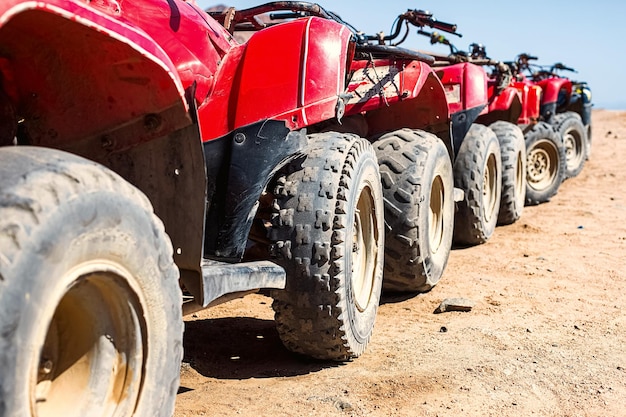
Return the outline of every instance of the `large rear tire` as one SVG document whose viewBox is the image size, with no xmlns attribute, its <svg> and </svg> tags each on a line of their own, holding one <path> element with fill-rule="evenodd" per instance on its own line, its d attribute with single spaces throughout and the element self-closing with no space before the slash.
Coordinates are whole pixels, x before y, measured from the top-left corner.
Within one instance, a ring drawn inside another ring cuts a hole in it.
<svg viewBox="0 0 626 417">
<path fill-rule="evenodd" d="M 381 293 L 384 242 L 383 203 L 377 159 L 370 143 L 354 135 L 329 132 L 311 136 L 307 155 L 292 162 L 277 179 L 274 193 L 276 197 L 270 239 L 274 242 L 273 251 L 279 258 L 275 261 L 284 267 L 287 273 L 286 289 L 273 292 L 275 317 L 279 334 L 286 347 L 294 352 L 320 359 L 341 361 L 356 357 L 363 353 L 371 337 Z"/>
<path fill-rule="evenodd" d="M 0 342 L 0 416 L 70 417 L 89 416 L 103 417 L 170 416 L 173 412 L 182 355 L 182 339 L 181 294 L 178 285 L 178 272 L 173 262 L 172 249 L 161 222 L 154 216 L 150 203 L 139 191 L 108 169 L 70 154 L 42 148 L 15 147 L 0 149 Z"/>
<path fill-rule="evenodd" d="M 578 175 L 582 171 L 585 162 L 588 158 L 587 156 L 589 149 L 589 141 L 587 137 L 587 130 L 578 114 L 574 112 L 557 113 L 554 117 L 552 123 L 555 130 L 561 137 L 565 149 L 566 161 L 566 167 L 565 178 L 572 178 Z"/>
<path fill-rule="evenodd" d="M 512 224 L 520 218 L 524 207 L 526 186 L 526 153 L 524 135 L 521 129 L 516 125 L 512 123 L 504 121 L 497 121 L 489 126 L 496 135 L 498 139 L 500 146 L 502 166 L 502 188 L 500 205 L 497 225 L 504 225 Z"/>
<path fill-rule="evenodd" d="M 464 199 L 458 203 L 454 227 L 454 242 L 463 245 L 475 245 L 484 243 L 490 238 L 494 231 L 497 223 L 501 197 L 502 179 L 502 168 L 500 148 L 498 139 L 493 131 L 484 125 L 473 124 L 463 140 L 454 164 L 454 172 L 455 186 L 464 191 Z"/>
<path fill-rule="evenodd" d="M 559 188 L 565 177 L 566 167 L 566 161 L 565 150 L 561 138 L 554 130 L 551 125 L 544 122 L 539 122 L 533 126 L 525 133 L 525 137 L 527 160 L 527 172 L 526 205 L 535 205 L 547 202 L 557 193 Z"/>
<path fill-rule="evenodd" d="M 385 261 L 383 286 L 385 290 L 407 292 L 422 292 L 430 290 L 441 278 L 449 257 L 452 239 L 454 217 L 453 178 L 451 162 L 443 142 L 435 136 L 427 132 L 404 129 L 384 135 L 375 143 L 383 185 L 383 193 L 385 200 L 385 222 L 387 226 L 385 246 Z"/>
</svg>

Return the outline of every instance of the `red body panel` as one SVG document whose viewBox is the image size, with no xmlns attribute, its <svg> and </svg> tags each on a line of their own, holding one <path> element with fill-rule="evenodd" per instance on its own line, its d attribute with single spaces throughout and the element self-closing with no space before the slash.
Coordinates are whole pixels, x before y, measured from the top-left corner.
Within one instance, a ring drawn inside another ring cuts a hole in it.
<svg viewBox="0 0 626 417">
<path fill-rule="evenodd" d="M 489 93 L 490 101 L 488 109 L 489 112 L 498 111 L 506 111 L 511 108 L 511 107 L 516 100 L 521 102 L 521 92 L 517 89 L 512 86 L 507 87 L 503 89 L 500 93 L 496 95 L 495 89 L 495 85 L 491 84 L 489 86 Z"/>
<path fill-rule="evenodd" d="M 351 97 L 346 105 L 345 116 L 366 112 L 370 126 L 370 135 L 401 127 L 418 128 L 422 129 L 426 127 L 449 122 L 449 116 L 446 100 L 442 84 L 429 65 L 419 61 L 378 59 L 373 62 L 367 61 L 353 61 L 350 70 L 352 75 L 348 83 L 346 92 Z M 385 109 L 382 113 L 378 109 Z"/>
<path fill-rule="evenodd" d="M 567 93 L 567 100 L 568 102 L 572 91 L 572 81 L 564 78 L 551 77 L 543 80 L 541 80 L 536 83 L 542 90 L 542 97 L 541 102 L 542 104 L 553 103 L 557 102 L 560 91 L 563 90 Z"/>
<path fill-rule="evenodd" d="M 217 89 L 199 110 L 202 130 L 204 140 L 220 137 L 237 128 L 266 119 L 284 120 L 291 129 L 296 129 L 334 117 L 338 98 L 344 87 L 346 60 L 350 34 L 344 26 L 334 22 L 318 18 L 306 18 L 271 27 L 256 33 L 245 44 L 233 48 L 226 56 L 217 74 Z M 280 45 L 281 53 L 271 53 Z M 211 123 L 201 123 L 209 119 Z"/>
<path fill-rule="evenodd" d="M 159 114 L 172 109 L 157 132 L 144 132 L 137 135 L 137 141 L 148 140 L 151 135 L 167 133 L 190 123 L 184 96 L 184 85 L 175 64 L 168 53 L 147 34 L 120 17 L 122 13 L 106 8 L 114 17 L 79 2 L 70 0 L 52 0 L 44 3 L 8 0 L 0 3 L 0 43 L 4 46 L 0 58 L 0 77 L 12 85 L 7 90 L 16 112 L 27 120 L 29 133 L 33 144 L 46 145 L 76 141 L 95 134 L 105 132 L 147 114 Z"/>
<path fill-rule="evenodd" d="M 469 63 L 460 63 L 439 69 L 437 73 L 440 78 L 445 89 L 450 113 L 454 113 L 486 105 L 488 101 L 487 88 L 487 77 L 482 67 Z"/>
<path fill-rule="evenodd" d="M 528 124 L 538 120 L 540 113 L 540 108 L 542 92 L 540 87 L 526 80 L 518 81 L 512 83 L 513 85 L 520 93 L 522 101 L 522 111 L 517 122 L 520 124 Z"/>
<path fill-rule="evenodd" d="M 45 145 L 62 141 L 70 142 L 107 131 L 151 113 L 161 114 L 178 105 L 181 110 L 154 134 L 164 135 L 191 122 L 186 112 L 185 90 L 193 85 L 203 141 L 220 137 L 239 127 L 269 119 L 284 120 L 290 128 L 295 129 L 334 117 L 339 94 L 344 91 L 350 33 L 346 27 L 335 22 L 318 18 L 301 19 L 257 32 L 245 45 L 238 45 L 224 28 L 196 6 L 179 0 L 126 1 L 104 0 L 88 4 L 75 0 L 51 0 L 43 3 L 8 0 L 0 4 L 0 40 L 13 60 L 0 55 L 0 75 L 19 87 L 10 92 L 14 107 L 29 120 L 29 132 L 35 132 L 34 144 Z M 32 34 L 25 43 L 19 39 L 26 34 Z M 148 134 L 136 141 L 151 139 Z M 274 53 L 280 47 L 281 54 Z"/>
</svg>

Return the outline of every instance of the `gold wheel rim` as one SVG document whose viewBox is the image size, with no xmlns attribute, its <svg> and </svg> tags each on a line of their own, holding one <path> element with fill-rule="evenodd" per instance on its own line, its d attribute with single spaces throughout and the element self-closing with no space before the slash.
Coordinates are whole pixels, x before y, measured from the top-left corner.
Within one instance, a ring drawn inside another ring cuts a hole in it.
<svg viewBox="0 0 626 417">
<path fill-rule="evenodd" d="M 351 259 L 352 265 L 351 282 L 355 305 L 360 312 L 364 311 L 370 303 L 375 279 L 378 244 L 378 234 L 374 201 L 371 188 L 366 186 L 360 191 L 358 202 L 355 211 L 353 225 L 352 248 L 352 255 Z"/>
<path fill-rule="evenodd" d="M 444 211 L 445 201 L 445 188 L 443 180 L 441 176 L 437 175 L 434 179 L 431 185 L 429 213 L 429 234 L 428 232 L 430 253 L 432 254 L 437 253 L 443 240 L 445 215 Z"/>
<path fill-rule="evenodd" d="M 558 162 L 559 156 L 557 148 L 552 141 L 546 140 L 540 140 L 528 151 L 527 164 L 527 181 L 529 186 L 536 190 L 544 190 L 554 183 L 558 173 Z"/>
<path fill-rule="evenodd" d="M 32 409 L 37 417 L 50 417 L 55 416 L 78 417 L 86 414 L 103 417 L 132 415 L 141 390 L 144 355 L 144 325 L 142 321 L 143 313 L 136 294 L 128 284 L 129 273 L 106 263 L 93 262 L 84 265 L 61 279 L 68 284 L 58 302 L 48 326 L 41 350 L 30 364 Z"/>
<path fill-rule="evenodd" d="M 486 164 L 486 168 L 484 173 L 483 190 L 483 203 L 485 208 L 483 216 L 485 221 L 488 222 L 493 218 L 497 208 L 497 179 L 498 179 L 496 155 L 492 153 L 489 156 Z"/>
</svg>

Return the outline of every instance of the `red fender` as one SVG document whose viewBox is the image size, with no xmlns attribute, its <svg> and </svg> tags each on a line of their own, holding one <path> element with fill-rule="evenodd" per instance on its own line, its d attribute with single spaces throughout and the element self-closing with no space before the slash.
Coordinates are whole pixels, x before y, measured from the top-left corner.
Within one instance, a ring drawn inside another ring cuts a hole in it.
<svg viewBox="0 0 626 417">
<path fill-rule="evenodd" d="M 144 129 L 129 136 L 128 146 L 177 130 L 191 123 L 184 95 L 185 87 L 174 64 L 158 42 L 132 24 L 132 19 L 144 9 L 127 2 L 121 8 L 116 0 L 94 2 L 102 7 L 98 9 L 76 0 L 49 0 L 45 2 L 3 0 L 0 4 L 0 43 L 3 47 L 0 56 L 0 77 L 16 114 L 23 118 L 32 144 L 57 147 L 114 129 L 150 114 L 160 114 L 159 129 Z M 164 3 L 155 1 L 151 10 L 162 9 Z M 185 3 L 177 2 L 182 10 Z"/>
<path fill-rule="evenodd" d="M 437 74 L 440 78 L 445 89 L 449 108 L 451 114 L 466 110 L 475 108 L 486 105 L 488 101 L 487 88 L 487 77 L 482 67 L 469 63 L 461 63 L 449 66 L 437 70 Z"/>
<path fill-rule="evenodd" d="M 494 96 L 495 92 L 495 86 L 490 86 L 490 97 L 494 98 L 489 102 L 488 112 L 496 112 L 494 111 L 505 112 L 512 111 L 513 108 L 515 113 L 512 117 L 512 122 L 516 122 L 517 119 L 521 110 L 521 94 L 519 90 L 511 86 L 506 87 L 498 94 Z"/>
<path fill-rule="evenodd" d="M 559 92 L 564 89 L 567 93 L 568 102 L 572 91 L 572 84 L 571 80 L 563 78 L 555 78 L 548 78 L 537 82 L 537 85 L 541 87 L 543 92 L 543 95 L 541 100 L 541 104 L 556 103 L 558 98 Z"/>
<path fill-rule="evenodd" d="M 346 106 L 346 115 L 356 114 L 365 112 L 368 122 L 371 135 L 405 127 L 419 129 L 430 127 L 440 132 L 449 129 L 449 116 L 445 92 L 439 79 L 428 65 L 423 62 L 396 59 L 392 60 L 379 59 L 372 61 L 353 61 L 351 67 L 352 75 L 346 91 L 350 98 Z"/>
<path fill-rule="evenodd" d="M 520 91 L 513 87 L 506 87 L 497 95 L 493 98 L 489 105 L 489 111 L 501 111 L 508 110 L 511 106 L 515 100 L 521 101 L 520 96 Z"/>
<path fill-rule="evenodd" d="M 538 120 L 540 113 L 540 109 L 542 90 L 539 86 L 526 80 L 522 81 L 518 81 L 511 83 L 520 93 L 522 101 L 522 110 L 518 120 L 518 124 L 528 124 Z"/>
<path fill-rule="evenodd" d="M 350 33 L 346 27 L 330 20 L 311 17 L 273 26 L 255 33 L 246 43 L 231 49 L 218 71 L 215 91 L 199 109 L 200 120 L 211 120 L 211 124 L 201 125 L 203 141 L 220 137 L 237 128 L 267 119 L 284 120 L 290 129 L 297 129 L 335 117 L 339 97 L 344 88 Z"/>
</svg>

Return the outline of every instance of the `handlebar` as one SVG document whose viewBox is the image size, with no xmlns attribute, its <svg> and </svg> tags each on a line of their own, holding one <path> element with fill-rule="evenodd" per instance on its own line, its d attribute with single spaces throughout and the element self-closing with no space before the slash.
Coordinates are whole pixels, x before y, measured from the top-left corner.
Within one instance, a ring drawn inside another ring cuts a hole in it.
<svg viewBox="0 0 626 417">
<path fill-rule="evenodd" d="M 422 10 L 410 9 L 399 17 L 404 19 L 416 26 L 421 27 L 427 26 L 431 28 L 442 30 L 442 31 L 456 35 L 460 37 L 463 35 L 456 33 L 457 25 L 455 24 L 439 21 L 433 18 L 432 13 Z"/>
<path fill-rule="evenodd" d="M 537 60 L 539 58 L 536 56 L 530 55 L 526 53 L 520 53 L 517 58 L 518 62 L 525 61 Z"/>
<path fill-rule="evenodd" d="M 565 66 L 565 65 L 559 62 L 559 63 L 554 64 L 551 68 L 551 72 L 553 72 L 556 70 L 570 71 L 571 72 L 577 73 L 577 72 L 574 68 Z"/>
<path fill-rule="evenodd" d="M 343 21 L 339 16 L 315 3 L 299 1 L 274 1 L 246 9 L 237 10 L 231 7 L 232 14 L 226 22 L 224 12 L 209 12 L 216 20 L 224 25 L 226 29 L 232 32 L 237 26 L 243 26 L 248 27 L 253 30 L 260 30 L 272 24 L 258 19 L 258 16 L 268 13 L 270 22 L 272 20 L 294 19 L 309 16 L 315 16 L 339 22 L 353 29 L 350 25 Z"/>
<path fill-rule="evenodd" d="M 212 16 L 222 23 L 231 33 L 237 28 L 242 28 L 246 30 L 260 30 L 271 25 L 276 21 L 301 18 L 301 17 L 314 16 L 336 21 L 349 27 L 358 43 L 363 45 L 375 41 L 382 46 L 388 41 L 395 40 L 400 37 L 403 26 L 405 26 L 406 31 L 401 38 L 389 46 L 397 46 L 406 40 L 408 33 L 408 25 L 411 24 L 419 28 L 428 27 L 440 30 L 461 37 L 463 36 L 456 32 L 457 28 L 456 24 L 441 21 L 434 19 L 432 13 L 423 10 L 409 9 L 398 16 L 390 35 L 385 36 L 382 32 L 374 35 L 365 35 L 346 22 L 339 16 L 315 3 L 311 3 L 304 1 L 274 1 L 239 11 L 233 8 L 228 9 L 232 13 L 227 16 L 222 12 L 209 12 Z M 258 18 L 265 13 L 269 13 L 268 20 Z M 449 42 L 444 44 L 452 46 Z"/>
<path fill-rule="evenodd" d="M 417 31 L 418 34 L 429 37 L 430 39 L 430 43 L 434 45 L 438 43 L 446 45 L 451 46 L 450 42 L 446 37 L 442 35 L 437 32 L 428 32 L 421 29 Z"/>
</svg>

